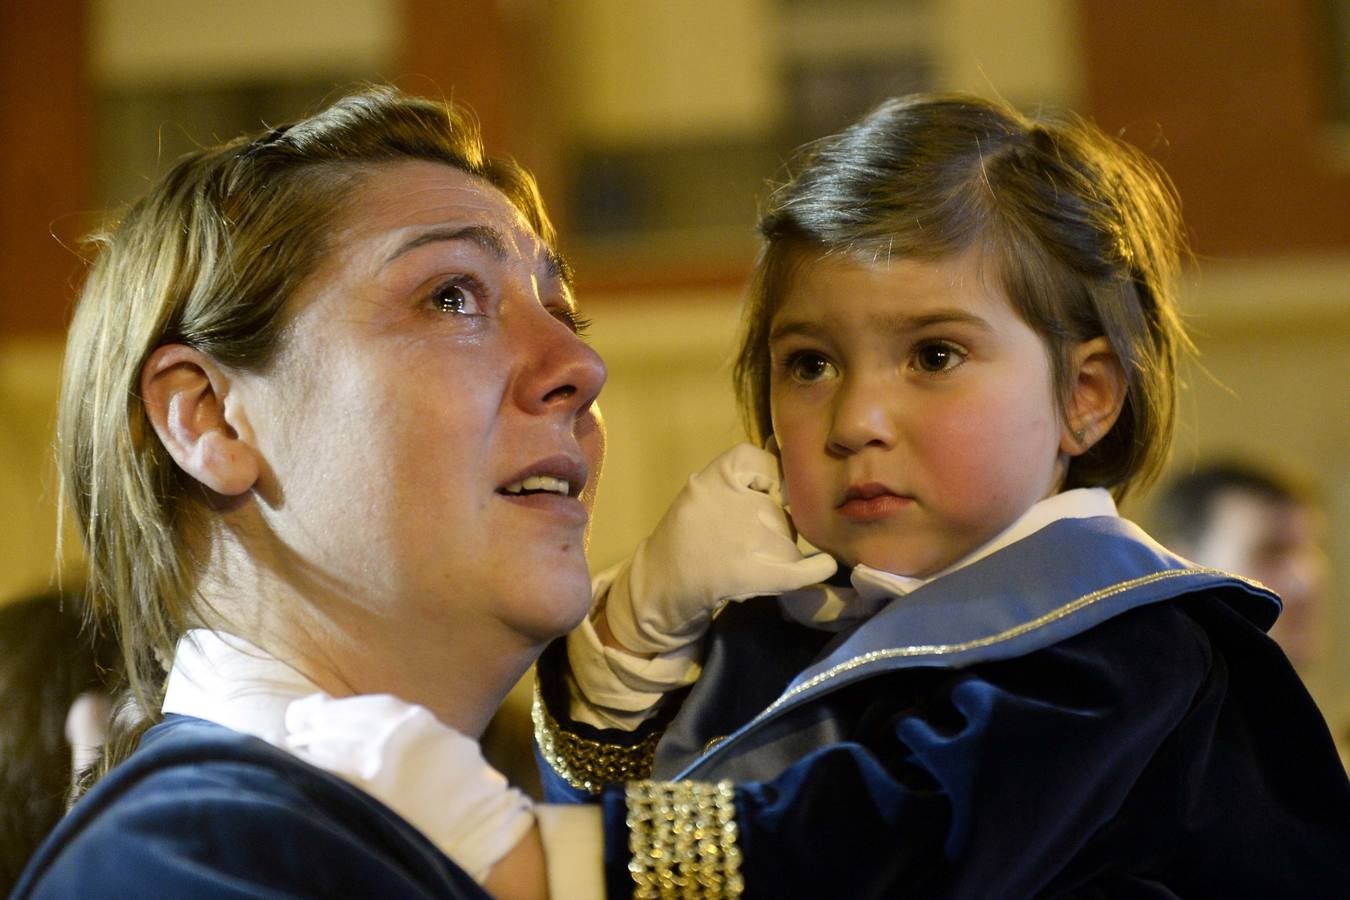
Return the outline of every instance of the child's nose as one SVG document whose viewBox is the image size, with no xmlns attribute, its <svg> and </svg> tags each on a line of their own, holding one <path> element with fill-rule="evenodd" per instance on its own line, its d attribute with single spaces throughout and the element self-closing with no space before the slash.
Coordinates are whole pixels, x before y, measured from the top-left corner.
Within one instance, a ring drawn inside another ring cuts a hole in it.
<svg viewBox="0 0 1350 900">
<path fill-rule="evenodd" d="M 875 390 L 871 390 L 865 385 L 846 386 L 837 395 L 832 418 L 829 438 L 830 448 L 833 452 L 844 454 L 856 453 L 870 446 L 886 449 L 893 446 L 896 438 L 895 423 L 885 403 L 881 402 Z"/>
</svg>

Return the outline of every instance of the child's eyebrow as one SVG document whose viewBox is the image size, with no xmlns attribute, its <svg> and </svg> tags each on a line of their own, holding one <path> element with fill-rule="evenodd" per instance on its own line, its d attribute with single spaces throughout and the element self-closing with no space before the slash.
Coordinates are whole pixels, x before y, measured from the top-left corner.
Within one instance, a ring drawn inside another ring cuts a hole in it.
<svg viewBox="0 0 1350 900">
<path fill-rule="evenodd" d="M 983 318 L 965 310 L 944 308 L 925 311 L 917 314 L 902 314 L 880 313 L 868 317 L 868 326 L 876 330 L 892 333 L 904 333 L 940 325 L 962 325 L 973 326 L 986 331 L 993 327 Z M 799 318 L 787 319 L 774 323 L 767 340 L 771 342 L 794 336 L 817 337 L 828 331 L 829 315 L 818 318 Z"/>
<path fill-rule="evenodd" d="M 768 338 L 769 343 L 791 336 L 803 336 L 810 337 L 818 335 L 824 329 L 818 321 L 797 319 L 793 320 L 776 321 L 772 326 Z"/>
<path fill-rule="evenodd" d="M 972 325 L 989 331 L 992 327 L 984 318 L 964 310 L 954 309 L 940 309 L 915 315 L 905 316 L 885 316 L 880 319 L 898 330 L 915 330 L 933 325 L 950 324 L 961 324 Z"/>
</svg>

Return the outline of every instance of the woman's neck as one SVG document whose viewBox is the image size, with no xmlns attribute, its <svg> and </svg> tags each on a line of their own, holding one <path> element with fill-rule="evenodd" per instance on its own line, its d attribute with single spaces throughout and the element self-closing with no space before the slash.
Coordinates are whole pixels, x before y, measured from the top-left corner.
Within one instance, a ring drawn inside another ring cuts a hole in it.
<svg viewBox="0 0 1350 900">
<path fill-rule="evenodd" d="M 427 708 L 441 721 L 470 736 L 479 737 L 504 696 L 528 668 L 542 648 L 529 645 L 489 622 L 455 621 L 455 628 L 439 630 L 429 622 L 379 615 L 380 604 L 364 602 L 314 578 L 296 577 L 294 567 L 277 565 L 231 542 L 216 541 L 199 588 L 209 619 L 204 626 L 241 637 L 291 666 L 329 695 L 390 694 Z"/>
</svg>

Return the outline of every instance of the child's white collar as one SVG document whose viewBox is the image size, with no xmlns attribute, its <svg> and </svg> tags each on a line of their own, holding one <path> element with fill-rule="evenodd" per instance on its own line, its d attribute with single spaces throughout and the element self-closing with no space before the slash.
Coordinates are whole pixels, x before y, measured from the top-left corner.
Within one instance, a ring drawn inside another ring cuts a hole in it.
<svg viewBox="0 0 1350 900">
<path fill-rule="evenodd" d="M 869 617 L 887 602 L 987 556 L 1061 519 L 1107 516 L 1114 517 L 1119 515 L 1110 493 L 1104 488 L 1079 488 L 1059 493 L 1036 503 L 1001 533 L 952 565 L 931 576 L 920 578 L 908 577 L 861 565 L 853 568 L 851 578 L 852 589 L 821 585 L 785 594 L 780 597 L 780 605 L 786 617 L 801 624 L 826 630 L 838 630 Z"/>
<path fill-rule="evenodd" d="M 883 597 L 902 596 L 921 586 L 981 559 L 1061 519 L 1119 516 L 1110 492 L 1103 488 L 1078 488 L 1059 493 L 1036 503 L 1007 528 L 992 539 L 955 563 L 935 574 L 924 578 L 912 578 L 860 565 L 853 569 L 851 582 L 861 598 L 868 600 Z"/>
</svg>

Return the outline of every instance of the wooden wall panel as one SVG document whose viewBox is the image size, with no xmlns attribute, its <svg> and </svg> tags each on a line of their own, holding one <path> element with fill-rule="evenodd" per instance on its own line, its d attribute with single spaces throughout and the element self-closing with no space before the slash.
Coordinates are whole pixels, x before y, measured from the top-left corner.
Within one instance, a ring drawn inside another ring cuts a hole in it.
<svg viewBox="0 0 1350 900">
<path fill-rule="evenodd" d="M 48 0 L 42 3 L 6 3 L 0 6 L 0 273 L 0 337 L 59 334 L 64 328 L 73 294 L 72 282 L 79 270 L 76 256 L 59 241 L 73 242 L 81 236 L 87 224 L 86 214 L 90 195 L 90 95 L 86 67 L 85 3 L 80 0 Z"/>
<path fill-rule="evenodd" d="M 1125 129 L 1126 138 L 1156 155 L 1175 179 L 1198 252 L 1225 257 L 1253 257 L 1289 254 L 1350 252 L 1350 151 L 1334 145 L 1324 114 L 1329 95 L 1316 1 L 1270 3 L 1265 0 L 1130 0 L 1086 0 L 1079 6 L 1084 47 L 1088 105 L 1098 123 L 1109 130 Z"/>
<path fill-rule="evenodd" d="M 401 0 L 401 43 L 397 51 L 395 82 L 406 91 L 433 97 L 445 96 L 469 107 L 478 115 L 489 154 L 513 156 L 535 174 L 556 225 L 566 220 L 563 159 L 564 130 L 559 120 L 561 106 L 558 91 L 565 91 L 552 64 L 554 16 L 560 14 L 553 3 L 490 3 L 477 0 Z"/>
</svg>

